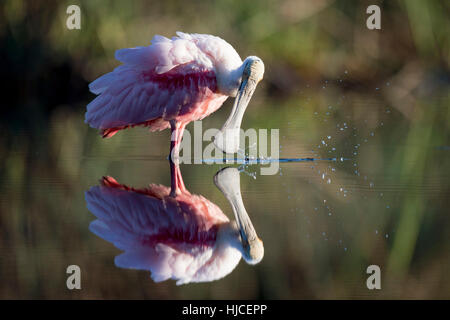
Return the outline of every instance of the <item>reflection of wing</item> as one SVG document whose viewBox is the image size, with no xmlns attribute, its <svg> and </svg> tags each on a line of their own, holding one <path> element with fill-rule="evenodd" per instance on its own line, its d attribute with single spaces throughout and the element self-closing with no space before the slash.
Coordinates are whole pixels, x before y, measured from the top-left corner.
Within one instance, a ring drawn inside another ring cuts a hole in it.
<svg viewBox="0 0 450 320">
<path fill-rule="evenodd" d="M 160 243 L 153 247 L 145 247 L 143 246 L 128 250 L 115 258 L 115 263 L 118 267 L 151 271 L 151 277 L 155 282 L 159 282 L 171 279 L 177 280 L 176 285 L 186 284 L 192 282 L 206 282 L 220 279 L 230 273 L 237 265 L 241 258 L 241 254 L 237 249 L 229 247 L 218 255 L 211 247 L 207 247 L 196 250 L 188 245 L 183 248 L 178 247 L 176 248 Z M 186 253 L 188 249 L 190 253 Z"/>
<path fill-rule="evenodd" d="M 87 207 L 98 219 L 91 223 L 90 230 L 100 237 L 112 243 L 117 247 L 125 252 L 115 258 L 116 266 L 127 268 L 150 270 L 154 281 L 158 282 L 172 278 L 178 280 L 177 284 L 192 282 L 211 281 L 222 277 L 232 271 L 239 261 L 241 253 L 236 249 L 226 245 L 216 246 L 216 237 L 219 226 L 229 221 L 218 207 L 203 197 L 186 193 L 176 198 L 169 197 L 169 188 L 163 186 L 151 185 L 148 189 L 138 190 L 119 185 L 113 178 L 105 178 L 103 182 L 104 186 L 92 187 L 86 194 Z"/>
</svg>

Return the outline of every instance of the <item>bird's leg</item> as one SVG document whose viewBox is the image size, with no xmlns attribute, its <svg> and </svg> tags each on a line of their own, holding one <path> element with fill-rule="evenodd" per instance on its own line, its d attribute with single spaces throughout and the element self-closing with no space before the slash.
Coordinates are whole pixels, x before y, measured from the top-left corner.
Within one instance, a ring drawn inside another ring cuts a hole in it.
<svg viewBox="0 0 450 320">
<path fill-rule="evenodd" d="M 171 132 L 171 137 L 170 148 L 169 159 L 172 163 L 173 162 L 175 155 L 176 138 L 177 134 L 177 126 L 175 121 L 173 119 L 171 122 L 170 120 Z"/>
<path fill-rule="evenodd" d="M 170 163 L 171 173 L 171 191 L 170 196 L 175 197 L 180 194 L 186 190 L 183 180 L 180 168 L 178 163 L 175 163 L 171 161 Z"/>
<path fill-rule="evenodd" d="M 180 190 L 178 181 L 179 169 L 179 165 L 171 160 L 170 159 L 170 163 L 171 183 L 171 190 L 170 195 L 171 197 L 175 197 L 180 194 L 181 194 L 181 190 Z"/>
<path fill-rule="evenodd" d="M 171 136 L 170 159 L 171 173 L 171 196 L 174 197 L 186 189 L 185 188 L 184 184 L 179 167 L 179 151 L 181 142 L 183 135 L 185 124 L 180 123 L 173 120 L 170 121 L 172 133 Z"/>
<path fill-rule="evenodd" d="M 174 121 L 176 120 L 172 120 L 170 121 L 171 129 L 171 137 L 170 154 L 169 158 L 173 161 L 179 158 L 179 154 L 181 141 L 183 136 L 184 129 L 186 124 L 181 123 Z"/>
<path fill-rule="evenodd" d="M 181 170 L 179 169 L 179 165 L 177 165 L 177 171 L 176 169 L 177 179 L 177 186 L 180 191 L 184 191 L 186 190 L 183 179 L 181 174 Z"/>
</svg>

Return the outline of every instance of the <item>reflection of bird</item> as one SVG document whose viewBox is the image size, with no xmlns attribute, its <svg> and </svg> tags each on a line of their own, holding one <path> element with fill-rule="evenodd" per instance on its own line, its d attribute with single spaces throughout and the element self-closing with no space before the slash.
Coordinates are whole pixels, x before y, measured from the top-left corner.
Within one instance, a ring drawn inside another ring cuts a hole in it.
<svg viewBox="0 0 450 320">
<path fill-rule="evenodd" d="M 231 171 L 223 170 L 215 177 L 215 181 L 230 202 L 236 217 L 236 221 L 231 222 L 216 205 L 200 195 L 194 195 L 185 189 L 183 183 L 171 187 L 180 189 L 176 196 L 170 196 L 170 189 L 164 186 L 151 184 L 147 189 L 136 189 L 120 184 L 111 177 L 104 177 L 101 186 L 92 187 L 86 194 L 87 207 L 98 219 L 91 223 L 90 230 L 97 235 L 110 242 L 125 252 L 115 258 L 116 266 L 127 268 L 150 270 L 153 280 L 157 282 L 172 279 L 177 280 L 177 284 L 211 281 L 222 278 L 231 272 L 237 265 L 242 255 L 249 264 L 256 264 L 262 259 L 264 251 L 262 241 L 258 238 L 242 202 L 239 190 L 239 174 L 234 167 Z"/>
<path fill-rule="evenodd" d="M 244 112 L 255 89 L 257 84 L 263 77 L 264 65 L 261 59 L 251 56 L 243 62 L 233 47 L 221 38 L 209 35 L 177 33 L 177 37 L 170 39 L 158 35 L 153 38 L 150 46 L 117 50 L 115 57 L 124 63 L 113 71 L 102 76 L 90 84 L 90 90 L 98 96 L 87 106 L 86 121 L 90 126 L 101 130 L 103 137 L 110 137 L 119 130 L 135 126 L 146 126 L 152 131 L 162 130 L 170 127 L 172 131 L 171 155 L 177 156 L 184 129 L 187 123 L 202 119 L 218 109 L 229 96 L 236 97 L 231 114 L 221 130 L 216 137 L 215 142 L 218 147 L 229 153 L 237 152 L 239 145 L 238 133 Z"/>
</svg>

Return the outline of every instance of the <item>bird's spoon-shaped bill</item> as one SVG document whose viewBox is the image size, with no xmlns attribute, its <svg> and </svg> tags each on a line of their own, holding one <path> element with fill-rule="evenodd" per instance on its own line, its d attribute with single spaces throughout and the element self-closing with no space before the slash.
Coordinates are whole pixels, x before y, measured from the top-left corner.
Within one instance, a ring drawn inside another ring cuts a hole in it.
<svg viewBox="0 0 450 320">
<path fill-rule="evenodd" d="M 240 179 L 239 172 L 236 168 L 228 167 L 220 171 L 215 175 L 214 180 L 215 184 L 228 200 L 232 208 L 238 227 L 244 252 L 243 256 L 247 263 L 252 264 L 256 264 L 260 262 L 264 255 L 264 249 L 263 242 L 258 237 L 256 231 L 244 206 L 240 189 Z"/>
<path fill-rule="evenodd" d="M 264 65 L 261 59 L 254 57 L 249 57 L 243 72 L 242 80 L 229 117 L 219 132 L 214 136 L 214 143 L 218 148 L 227 153 L 236 153 L 239 149 L 240 138 L 239 134 L 244 114 L 258 83 L 262 79 L 264 72 Z"/>
</svg>

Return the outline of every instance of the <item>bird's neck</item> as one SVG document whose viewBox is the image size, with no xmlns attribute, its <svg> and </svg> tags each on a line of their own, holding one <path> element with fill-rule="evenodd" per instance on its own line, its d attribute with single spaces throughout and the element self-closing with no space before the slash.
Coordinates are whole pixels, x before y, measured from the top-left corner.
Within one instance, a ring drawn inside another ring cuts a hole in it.
<svg viewBox="0 0 450 320">
<path fill-rule="evenodd" d="M 219 229 L 216 238 L 216 242 L 215 246 L 218 248 L 227 246 L 228 247 L 232 247 L 241 251 L 242 247 L 239 231 L 236 221 L 230 221 L 232 222 L 225 223 L 219 226 Z"/>
<path fill-rule="evenodd" d="M 241 81 L 242 74 L 244 69 L 244 65 L 242 64 L 236 68 L 236 66 L 222 63 L 216 65 L 216 76 L 218 91 L 223 94 L 234 98 L 237 94 Z"/>
</svg>

